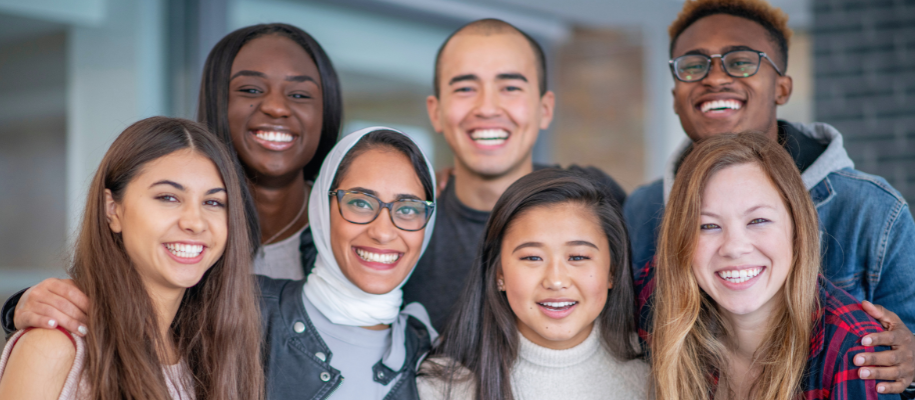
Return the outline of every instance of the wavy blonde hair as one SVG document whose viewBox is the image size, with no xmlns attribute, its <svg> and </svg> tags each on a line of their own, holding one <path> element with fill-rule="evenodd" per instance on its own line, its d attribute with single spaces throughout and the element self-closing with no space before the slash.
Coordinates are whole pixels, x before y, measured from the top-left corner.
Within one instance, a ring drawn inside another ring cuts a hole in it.
<svg viewBox="0 0 915 400">
<path fill-rule="evenodd" d="M 793 237 L 793 263 L 785 283 L 780 308 L 773 315 L 763 343 L 754 355 L 754 365 L 761 366 L 761 372 L 751 386 L 750 399 L 793 399 L 799 395 L 816 313 L 819 309 L 817 284 L 820 262 L 817 214 L 794 163 L 785 149 L 775 142 L 758 133 L 718 135 L 696 143 L 680 167 L 662 223 L 657 258 L 655 304 L 651 345 L 653 377 L 653 389 L 659 400 L 710 398 L 716 389 L 712 376 L 716 373 L 727 375 L 726 339 L 730 333 L 713 300 L 701 290 L 693 273 L 692 262 L 698 239 L 702 196 L 705 186 L 712 175 L 727 167 L 751 163 L 759 166 L 779 193 L 794 224 Z"/>
</svg>

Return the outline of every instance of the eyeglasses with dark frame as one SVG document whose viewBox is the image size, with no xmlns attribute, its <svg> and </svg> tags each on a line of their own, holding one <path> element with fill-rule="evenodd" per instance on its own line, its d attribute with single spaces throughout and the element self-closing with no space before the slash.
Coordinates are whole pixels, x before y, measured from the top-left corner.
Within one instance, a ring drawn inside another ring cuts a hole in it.
<svg viewBox="0 0 915 400">
<path fill-rule="evenodd" d="M 387 208 L 392 222 L 396 228 L 406 231 L 418 231 L 425 228 L 436 204 L 432 201 L 413 199 L 403 199 L 388 203 L 382 201 L 374 195 L 360 191 L 346 190 L 330 190 L 328 196 L 336 196 L 340 215 L 349 222 L 362 225 L 372 223 L 380 214 L 382 209 Z"/>
<path fill-rule="evenodd" d="M 720 58 L 722 70 L 729 76 L 737 78 L 746 78 L 756 74 L 763 58 L 771 64 L 779 76 L 785 76 L 767 54 L 763 52 L 752 50 L 735 50 L 722 54 L 709 55 L 699 54 L 687 54 L 668 61 L 669 65 L 675 78 L 683 82 L 696 82 L 705 78 L 710 71 L 713 58 Z"/>
</svg>

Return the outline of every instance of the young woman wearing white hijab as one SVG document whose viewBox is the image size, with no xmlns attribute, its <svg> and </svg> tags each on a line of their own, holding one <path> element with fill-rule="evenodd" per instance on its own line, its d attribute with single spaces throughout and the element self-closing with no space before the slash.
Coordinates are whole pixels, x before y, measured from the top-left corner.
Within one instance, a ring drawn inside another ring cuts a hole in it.
<svg viewBox="0 0 915 400">
<path fill-rule="evenodd" d="M 375 127 L 361 130 L 341 139 L 324 161 L 309 199 L 309 218 L 318 254 L 314 268 L 305 281 L 275 280 L 260 276 L 265 337 L 265 359 L 268 398 L 418 399 L 415 377 L 417 367 L 437 336 L 422 305 L 414 302 L 401 310 L 403 286 L 432 235 L 434 216 L 434 171 L 416 145 L 402 133 L 388 128 Z"/>
</svg>

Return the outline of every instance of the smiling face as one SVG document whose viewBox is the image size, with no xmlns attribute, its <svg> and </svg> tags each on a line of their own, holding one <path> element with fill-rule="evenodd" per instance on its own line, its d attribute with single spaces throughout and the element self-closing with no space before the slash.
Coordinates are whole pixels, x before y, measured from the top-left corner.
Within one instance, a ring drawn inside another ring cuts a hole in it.
<svg viewBox="0 0 915 400">
<path fill-rule="evenodd" d="M 776 106 L 787 103 L 792 90 L 791 77 L 780 76 L 768 61 L 761 60 L 758 72 L 753 76 L 742 78 L 731 77 L 722 70 L 720 60 L 716 58 L 712 62 L 708 74 L 703 80 L 689 83 L 676 80 L 673 91 L 675 111 L 678 115 L 684 130 L 691 139 L 697 140 L 717 134 L 753 131 L 765 133 L 771 138 L 777 138 Z M 784 61 L 780 59 L 775 45 L 769 38 L 769 34 L 763 26 L 751 20 L 724 14 L 717 14 L 700 19 L 685 29 L 677 39 L 672 54 L 672 59 L 687 54 L 702 54 L 706 55 L 723 54 L 733 50 L 749 49 L 765 52 L 783 70 Z"/>
<path fill-rule="evenodd" d="M 222 255 L 225 248 L 227 235 L 227 197 L 224 184 L 216 167 L 207 157 L 186 148 L 150 162 L 142 168 L 140 173 L 127 185 L 119 202 L 114 201 L 107 189 L 106 208 L 110 229 L 121 234 L 127 254 L 136 267 L 149 292 L 183 290 L 197 284 L 205 273 Z"/>
<path fill-rule="evenodd" d="M 434 129 L 443 135 L 454 153 L 458 166 L 481 176 L 498 177 L 531 164 L 533 148 L 540 129 L 548 129 L 553 114 L 554 98 L 552 91 L 540 96 L 535 55 L 531 46 L 522 35 L 514 32 L 487 35 L 470 33 L 460 33 L 452 37 L 442 52 L 439 67 L 440 99 L 430 95 L 427 101 L 427 109 Z"/>
<path fill-rule="evenodd" d="M 382 294 L 390 292 L 403 282 L 418 261 L 424 237 L 425 228 L 418 231 L 405 231 L 398 228 L 392 223 L 389 210 L 384 210 L 370 223 L 362 225 L 350 222 L 341 217 L 337 196 L 332 196 L 330 207 L 331 246 L 336 260 L 342 272 L 348 280 L 367 293 Z M 374 147 L 355 157 L 335 190 L 352 190 L 372 194 L 384 202 L 391 202 L 402 199 L 413 199 L 426 200 L 422 184 L 407 156 L 396 150 L 385 147 Z"/>
<path fill-rule="evenodd" d="M 519 332 L 530 341 L 543 347 L 554 349 L 567 349 L 582 343 L 590 333 L 594 322 L 604 307 L 611 287 L 609 243 L 594 214 L 584 206 L 572 202 L 532 208 L 516 216 L 505 231 L 501 249 L 501 270 L 496 276 L 502 280 L 507 299 L 515 316 Z"/>
<path fill-rule="evenodd" d="M 314 156 L 321 136 L 323 109 L 322 91 L 318 69 L 315 63 L 303 48 L 287 37 L 280 35 L 265 35 L 252 40 L 242 47 L 233 61 L 229 84 L 228 119 L 233 145 L 249 174 L 271 177 L 296 176 Z"/>
<path fill-rule="evenodd" d="M 779 193 L 767 175 L 756 163 L 730 166 L 715 173 L 710 177 L 702 195 L 700 226 L 697 245 L 693 258 L 693 272 L 701 288 L 714 300 L 725 315 L 754 315 L 767 318 L 779 301 L 778 293 L 782 290 L 793 264 L 794 229 L 793 222 Z"/>
</svg>

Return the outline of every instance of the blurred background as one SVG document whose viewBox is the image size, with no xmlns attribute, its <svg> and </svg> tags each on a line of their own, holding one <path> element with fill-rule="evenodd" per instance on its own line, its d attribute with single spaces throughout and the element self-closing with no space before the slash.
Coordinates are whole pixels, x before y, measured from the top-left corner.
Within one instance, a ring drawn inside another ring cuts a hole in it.
<svg viewBox="0 0 915 400">
<path fill-rule="evenodd" d="M 667 27 L 682 6 L 682 0 L 63 0 L 0 0 L 0 299 L 50 276 L 64 276 L 70 237 L 76 227 L 91 176 L 113 138 L 131 123 L 154 114 L 194 118 L 202 63 L 211 47 L 225 34 L 244 25 L 282 21 L 304 28 L 322 44 L 340 73 L 344 100 L 344 133 L 377 123 L 403 129 L 421 144 L 439 168 L 453 163 L 449 148 L 428 123 L 424 100 L 430 93 L 435 52 L 450 32 L 469 21 L 489 17 L 507 20 L 537 39 L 547 51 L 550 88 L 557 93 L 557 116 L 550 129 L 541 133 L 534 155 L 537 162 L 599 166 L 629 190 L 660 176 L 667 157 L 684 136 L 672 107 Z M 779 117 L 798 122 L 825 121 L 837 126 L 858 169 L 884 176 L 910 200 L 915 200 L 915 0 L 771 0 L 789 14 L 793 35 L 788 73 L 794 77 L 795 90 L 790 102 L 779 110 Z"/>
</svg>

